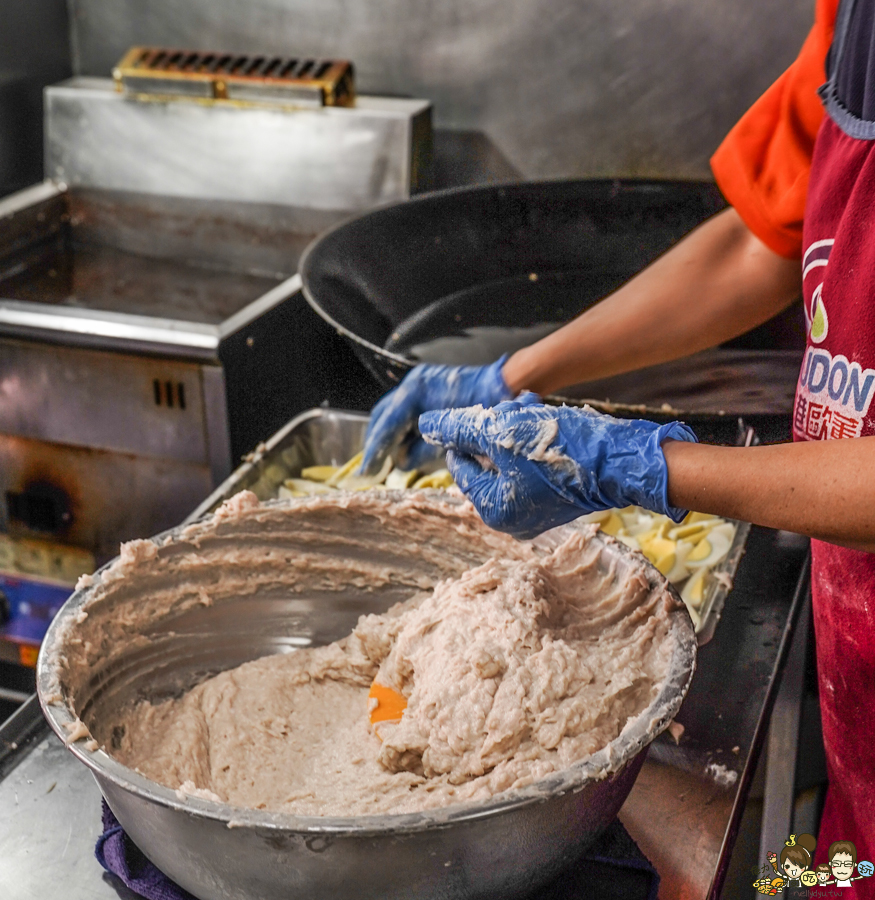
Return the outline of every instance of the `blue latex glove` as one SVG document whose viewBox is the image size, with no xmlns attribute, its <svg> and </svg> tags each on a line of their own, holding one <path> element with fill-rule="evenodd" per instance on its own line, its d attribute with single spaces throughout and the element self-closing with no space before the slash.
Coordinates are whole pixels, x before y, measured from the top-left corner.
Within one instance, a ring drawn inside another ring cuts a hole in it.
<svg viewBox="0 0 875 900">
<path fill-rule="evenodd" d="M 365 439 L 364 454 L 360 469 L 363 474 L 372 474 L 378 470 L 384 458 L 391 453 L 395 455 L 395 463 L 406 469 L 417 468 L 439 456 L 439 449 L 422 441 L 416 428 L 418 418 L 423 412 L 479 404 L 490 406 L 514 396 L 503 379 L 501 370 L 508 355 L 488 366 L 465 366 L 419 365 L 406 375 L 399 385 L 380 400 L 372 411 Z"/>
<path fill-rule="evenodd" d="M 643 420 L 620 420 L 587 408 L 544 406 L 536 394 L 524 393 L 516 400 L 500 403 L 492 409 L 471 408 L 428 412 L 419 418 L 419 428 L 425 439 L 448 448 L 448 466 L 458 486 L 469 497 L 488 526 L 526 540 L 548 529 L 594 511 L 637 505 L 681 521 L 687 511 L 670 506 L 667 497 L 667 469 L 661 445 L 666 438 L 693 442 L 697 439 L 688 427 L 678 422 L 662 425 Z"/>
</svg>

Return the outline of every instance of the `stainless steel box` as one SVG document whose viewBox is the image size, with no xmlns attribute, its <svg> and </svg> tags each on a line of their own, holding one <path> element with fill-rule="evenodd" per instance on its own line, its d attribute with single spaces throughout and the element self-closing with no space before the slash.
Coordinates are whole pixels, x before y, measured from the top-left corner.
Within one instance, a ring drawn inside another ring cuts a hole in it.
<svg viewBox="0 0 875 900">
<path fill-rule="evenodd" d="M 75 78 L 46 89 L 46 173 L 53 179 L 0 201 L 0 530 L 29 537 L 41 536 L 87 548 L 101 561 L 115 554 L 119 541 L 155 533 L 178 522 L 230 471 L 235 460 L 301 410 L 322 403 L 368 405 L 378 393 L 341 339 L 310 310 L 300 294 L 296 268 L 302 250 L 316 235 L 342 218 L 380 204 L 405 199 L 425 184 L 430 150 L 430 103 L 420 100 L 360 96 L 354 108 L 303 109 L 234 103 L 134 99 L 116 91 L 111 79 Z"/>
<path fill-rule="evenodd" d="M 78 77 L 46 89 L 46 175 L 68 185 L 178 197 L 275 204 L 347 215 L 406 198 L 426 186 L 431 152 L 431 104 L 426 100 L 359 96 L 355 106 L 289 110 L 262 106 L 188 100 L 136 100 L 116 91 L 113 80 Z"/>
</svg>

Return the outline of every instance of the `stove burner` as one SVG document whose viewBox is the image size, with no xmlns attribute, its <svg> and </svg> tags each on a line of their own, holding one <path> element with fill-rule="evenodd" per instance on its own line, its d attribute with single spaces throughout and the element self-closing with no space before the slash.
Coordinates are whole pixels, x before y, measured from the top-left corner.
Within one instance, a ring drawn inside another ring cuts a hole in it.
<svg viewBox="0 0 875 900">
<path fill-rule="evenodd" d="M 72 514 L 70 501 L 67 495 L 61 488 L 46 482 L 38 482 L 30 485 L 22 492 L 7 491 L 6 496 L 7 509 L 10 520 L 21 524 L 31 531 L 58 535 L 68 530 L 72 522 Z"/>
<path fill-rule="evenodd" d="M 112 72 L 118 90 L 136 96 L 183 97 L 218 100 L 282 103 L 312 106 L 353 106 L 355 101 L 353 69 L 349 61 L 207 52 L 155 47 L 132 47 Z"/>
</svg>

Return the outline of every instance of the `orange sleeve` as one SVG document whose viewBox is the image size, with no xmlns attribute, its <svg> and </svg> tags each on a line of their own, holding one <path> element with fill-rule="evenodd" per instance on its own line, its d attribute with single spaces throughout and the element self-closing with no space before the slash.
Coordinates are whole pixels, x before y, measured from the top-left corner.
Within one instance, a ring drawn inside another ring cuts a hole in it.
<svg viewBox="0 0 875 900">
<path fill-rule="evenodd" d="M 721 191 L 755 235 L 779 255 L 789 258 L 801 257 L 803 217 L 814 143 L 824 113 L 817 89 L 826 81 L 825 62 L 832 39 L 838 0 L 817 0 L 814 24 L 796 60 L 739 120 L 712 157 L 711 167 Z"/>
</svg>

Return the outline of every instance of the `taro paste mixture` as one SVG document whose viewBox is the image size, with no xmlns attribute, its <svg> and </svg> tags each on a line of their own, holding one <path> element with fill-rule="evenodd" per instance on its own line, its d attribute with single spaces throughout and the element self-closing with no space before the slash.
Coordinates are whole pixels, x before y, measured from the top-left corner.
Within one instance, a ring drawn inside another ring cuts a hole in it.
<svg viewBox="0 0 875 900">
<path fill-rule="evenodd" d="M 391 555 L 401 551 L 428 559 L 406 590 L 406 598 L 382 613 L 362 615 L 351 634 L 329 645 L 264 657 L 212 677 L 177 698 L 139 702 L 108 721 L 86 723 L 100 744 L 115 734 L 111 754 L 148 777 L 182 793 L 223 801 L 236 806 L 320 817 L 412 812 L 491 796 L 538 780 L 604 748 L 655 698 L 669 665 L 668 615 L 676 606 L 668 592 L 650 589 L 643 564 L 621 561 L 607 565 L 590 529 L 561 529 L 561 538 L 524 543 L 487 530 L 468 503 L 441 504 L 420 494 L 393 504 L 372 495 L 258 505 L 253 494 L 234 497 L 191 539 L 198 552 L 170 555 L 164 565 L 175 571 L 156 603 L 172 604 L 170 581 L 208 605 L 245 587 L 247 566 L 255 583 L 285 579 L 299 593 L 347 583 L 361 587 L 404 581 L 404 565 Z M 370 724 L 368 692 L 374 679 L 402 693 L 408 704 L 400 723 Z M 131 584 L 169 549 L 138 541 L 123 553 L 117 580 Z M 329 565 L 332 547 L 317 549 L 316 533 L 338 527 L 344 516 L 350 517 L 349 541 L 359 549 Z M 264 546 L 259 534 L 299 534 L 299 545 L 293 556 Z M 300 523 L 308 517 L 321 524 L 300 537 Z M 115 582 L 104 577 L 106 600 Z M 432 570 L 450 575 L 432 578 L 421 574 Z M 227 584 L 217 587 L 217 566 Z M 208 577 L 204 557 L 214 565 Z"/>
</svg>

